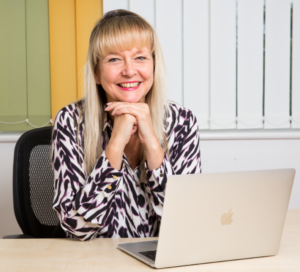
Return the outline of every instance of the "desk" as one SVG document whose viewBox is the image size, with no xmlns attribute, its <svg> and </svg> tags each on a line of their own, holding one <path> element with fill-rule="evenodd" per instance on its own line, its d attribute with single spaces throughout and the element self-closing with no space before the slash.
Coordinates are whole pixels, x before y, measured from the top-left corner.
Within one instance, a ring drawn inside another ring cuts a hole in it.
<svg viewBox="0 0 300 272">
<path fill-rule="evenodd" d="M 118 243 L 124 243 L 137 241 L 142 239 L 134 238 L 136 239 L 95 239 L 89 242 L 81 242 L 68 239 L 17 239 L 7 240 L 0 239 L 0 272 L 20 271 L 24 272 L 28 271 L 32 272 L 39 271 L 61 271 L 65 272 L 72 271 L 90 272 L 95 271 L 140 271 L 154 271 L 156 270 L 121 251 L 116 248 Z M 258 271 L 269 272 L 267 271 L 277 272 L 281 271 L 288 272 L 300 272 L 300 210 L 289 210 L 286 221 L 282 238 L 279 252 L 276 256 L 214 263 L 164 269 L 159 271 L 175 270 L 173 271 L 207 271 L 211 272 L 216 271 L 220 272 L 222 271 L 239 272 L 244 271 L 251 272 Z M 152 240 L 155 238 L 146 238 L 145 240 Z"/>
</svg>

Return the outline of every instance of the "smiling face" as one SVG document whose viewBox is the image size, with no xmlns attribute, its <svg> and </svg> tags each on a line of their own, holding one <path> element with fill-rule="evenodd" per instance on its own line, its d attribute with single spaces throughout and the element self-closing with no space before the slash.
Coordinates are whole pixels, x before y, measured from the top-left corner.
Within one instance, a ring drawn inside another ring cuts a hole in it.
<svg viewBox="0 0 300 272">
<path fill-rule="evenodd" d="M 133 49 L 111 53 L 100 59 L 96 72 L 96 80 L 97 84 L 101 84 L 106 93 L 108 103 L 116 101 L 137 103 L 135 102 L 145 102 L 145 98 L 153 84 L 153 79 L 154 63 L 152 54 L 148 47 L 144 47 L 141 49 L 134 47 Z"/>
</svg>

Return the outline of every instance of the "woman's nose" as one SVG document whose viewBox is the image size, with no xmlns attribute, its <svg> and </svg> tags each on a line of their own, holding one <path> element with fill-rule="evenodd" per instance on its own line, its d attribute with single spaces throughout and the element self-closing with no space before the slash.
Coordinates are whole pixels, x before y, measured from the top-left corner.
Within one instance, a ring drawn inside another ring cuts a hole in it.
<svg viewBox="0 0 300 272">
<path fill-rule="evenodd" d="M 126 61 L 128 62 L 125 62 L 122 72 L 122 74 L 123 76 L 132 77 L 136 74 L 136 70 L 133 64 L 133 63 L 130 62 L 130 61 Z"/>
</svg>

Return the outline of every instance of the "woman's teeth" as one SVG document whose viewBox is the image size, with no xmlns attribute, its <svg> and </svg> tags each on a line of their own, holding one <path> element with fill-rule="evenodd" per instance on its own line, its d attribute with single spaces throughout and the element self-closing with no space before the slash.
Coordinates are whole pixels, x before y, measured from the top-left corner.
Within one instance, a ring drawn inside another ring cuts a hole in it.
<svg viewBox="0 0 300 272">
<path fill-rule="evenodd" d="M 124 88 L 131 88 L 136 87 L 141 83 L 137 82 L 133 82 L 135 83 L 129 83 L 117 84 L 120 86 Z"/>
</svg>

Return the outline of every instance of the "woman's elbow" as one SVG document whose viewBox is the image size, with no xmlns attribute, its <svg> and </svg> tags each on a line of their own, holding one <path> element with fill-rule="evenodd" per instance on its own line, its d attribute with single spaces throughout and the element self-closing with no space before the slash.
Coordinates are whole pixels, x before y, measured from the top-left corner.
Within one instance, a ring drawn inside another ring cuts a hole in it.
<svg viewBox="0 0 300 272">
<path fill-rule="evenodd" d="M 70 238 L 73 238 L 77 239 L 81 241 L 89 241 L 95 238 L 96 238 L 96 234 L 99 232 L 100 226 L 98 225 L 93 224 L 89 222 L 85 222 L 82 218 L 75 218 L 77 219 L 71 218 L 65 218 L 63 222 L 61 222 L 62 229 L 66 232 L 66 236 Z"/>
</svg>

